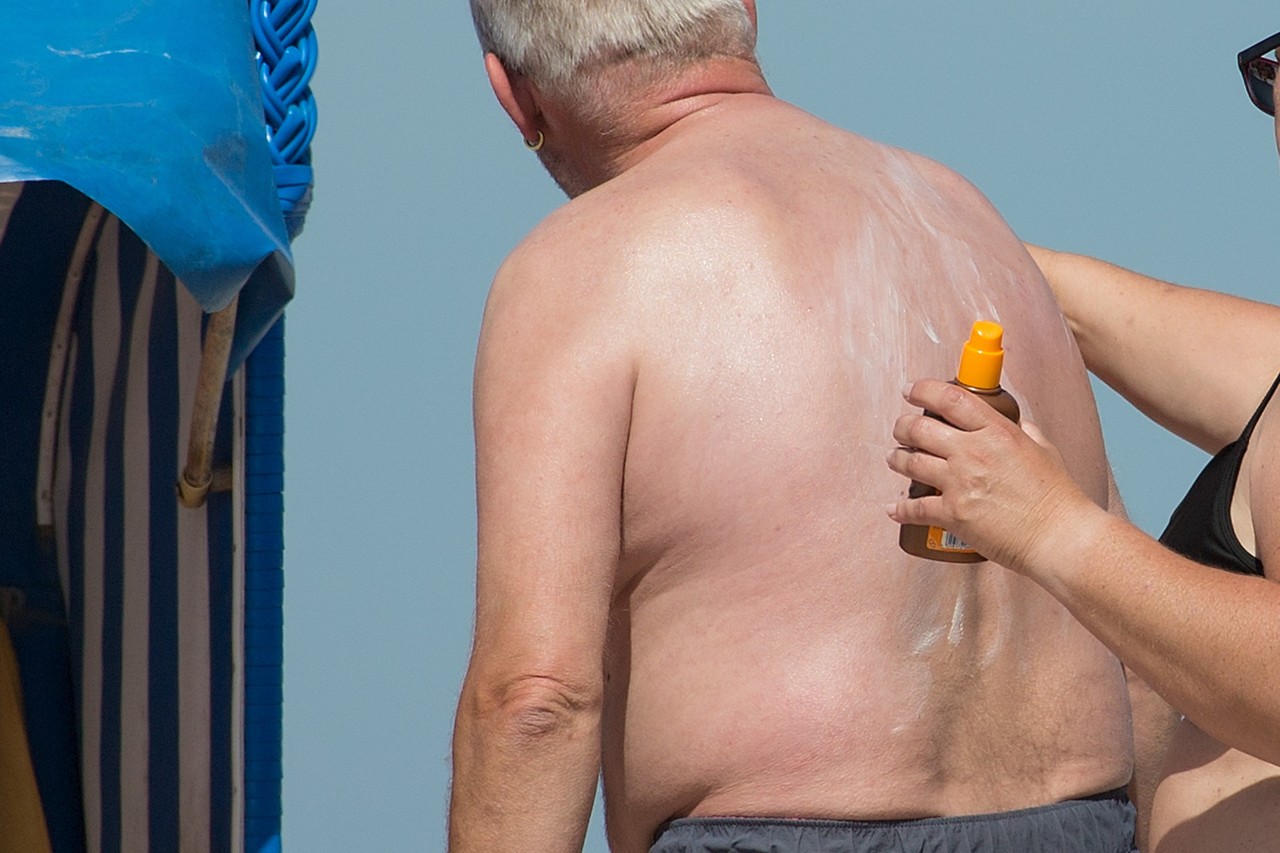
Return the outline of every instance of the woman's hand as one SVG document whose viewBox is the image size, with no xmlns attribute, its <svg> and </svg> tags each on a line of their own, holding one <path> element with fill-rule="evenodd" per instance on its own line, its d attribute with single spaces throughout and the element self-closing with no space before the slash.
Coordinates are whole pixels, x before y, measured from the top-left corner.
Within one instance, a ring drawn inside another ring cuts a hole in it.
<svg viewBox="0 0 1280 853">
<path fill-rule="evenodd" d="M 917 413 L 902 416 L 896 421 L 892 435 L 902 445 L 889 454 L 888 466 L 897 473 L 937 488 L 942 494 L 913 499 L 905 498 L 886 507 L 891 518 L 899 523 L 938 526 L 952 532 L 989 559 L 1026 575 L 1044 562 L 1041 557 L 1069 543 L 1076 515 L 1097 508 L 1072 480 L 1057 449 L 1031 423 L 1020 426 L 1005 418 L 975 395 L 953 384 L 921 379 L 903 391 L 908 402 L 941 416 L 946 422 Z"/>
</svg>

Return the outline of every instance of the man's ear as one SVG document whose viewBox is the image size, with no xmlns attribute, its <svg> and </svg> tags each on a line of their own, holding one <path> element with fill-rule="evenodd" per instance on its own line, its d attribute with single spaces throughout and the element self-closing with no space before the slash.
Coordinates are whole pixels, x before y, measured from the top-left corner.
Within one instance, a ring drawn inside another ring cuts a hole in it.
<svg viewBox="0 0 1280 853">
<path fill-rule="evenodd" d="M 519 130 L 526 141 L 535 139 L 539 132 L 537 125 L 540 114 L 529 86 L 526 81 L 510 74 L 495 54 L 487 53 L 484 58 L 486 71 L 492 88 L 500 104 Z"/>
<path fill-rule="evenodd" d="M 756 4 L 755 0 L 743 0 L 752 24 L 752 26 L 758 30 L 758 20 Z"/>
</svg>

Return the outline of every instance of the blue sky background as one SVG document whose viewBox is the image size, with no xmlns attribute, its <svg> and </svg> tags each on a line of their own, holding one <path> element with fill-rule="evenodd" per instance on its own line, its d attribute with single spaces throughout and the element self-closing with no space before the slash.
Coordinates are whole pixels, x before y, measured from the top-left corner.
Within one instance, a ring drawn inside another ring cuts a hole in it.
<svg viewBox="0 0 1280 853">
<path fill-rule="evenodd" d="M 295 242 L 299 285 L 287 322 L 286 647 L 284 837 L 285 851 L 443 851 L 451 720 L 470 642 L 475 543 L 470 384 L 475 343 L 487 286 L 500 261 L 530 228 L 563 200 L 487 90 L 465 0 L 322 0 L 315 18 L 322 58 L 314 84 L 322 120 L 313 151 L 318 185 L 305 233 Z M 844 128 L 931 156 L 961 172 L 987 194 L 1023 239 L 1101 257 L 1164 278 L 1272 301 L 1278 297 L 1275 210 L 1280 187 L 1272 126 L 1247 100 L 1235 64 L 1236 52 L 1280 28 L 1272 4 L 1226 0 L 1211 4 L 1189 0 L 1088 0 L 1052 5 L 1020 2 L 760 0 L 760 58 L 776 94 Z M 1104 431 L 1122 492 L 1137 523 L 1156 534 L 1205 458 L 1098 388 Z M 588 853 L 606 850 L 597 823 L 587 842 Z"/>
</svg>

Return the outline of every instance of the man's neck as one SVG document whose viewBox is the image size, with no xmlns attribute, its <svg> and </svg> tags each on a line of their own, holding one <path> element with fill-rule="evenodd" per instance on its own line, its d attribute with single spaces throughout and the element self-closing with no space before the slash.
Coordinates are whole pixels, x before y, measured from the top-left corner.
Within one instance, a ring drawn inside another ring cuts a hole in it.
<svg viewBox="0 0 1280 853">
<path fill-rule="evenodd" d="M 744 60 L 716 59 L 689 71 L 676 79 L 636 92 L 629 105 L 612 111 L 606 127 L 565 121 L 566 138 L 560 163 L 547 162 L 547 167 L 570 196 L 574 196 L 603 183 L 634 167 L 663 148 L 695 117 L 745 95 L 773 95 L 756 64 Z"/>
</svg>

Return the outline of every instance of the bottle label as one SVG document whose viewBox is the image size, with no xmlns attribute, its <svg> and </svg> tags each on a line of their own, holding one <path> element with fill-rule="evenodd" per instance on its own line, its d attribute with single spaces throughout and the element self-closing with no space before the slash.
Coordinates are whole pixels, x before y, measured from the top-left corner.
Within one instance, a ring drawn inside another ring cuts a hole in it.
<svg viewBox="0 0 1280 853">
<path fill-rule="evenodd" d="M 930 527 L 926 539 L 926 545 L 930 550 L 954 553 L 973 554 L 977 552 L 961 539 L 953 534 L 939 527 Z"/>
</svg>

